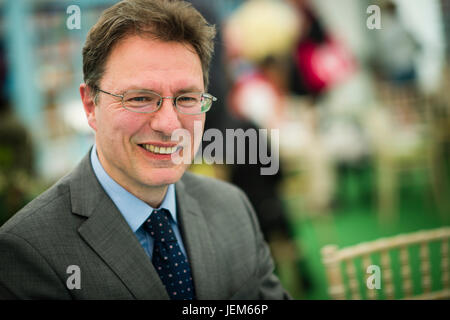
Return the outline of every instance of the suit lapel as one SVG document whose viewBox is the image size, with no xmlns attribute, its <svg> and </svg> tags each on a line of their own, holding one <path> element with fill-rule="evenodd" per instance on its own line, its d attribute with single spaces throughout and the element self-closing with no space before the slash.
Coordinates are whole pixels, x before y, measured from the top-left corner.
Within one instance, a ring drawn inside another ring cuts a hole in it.
<svg viewBox="0 0 450 320">
<path fill-rule="evenodd" d="M 125 220 L 112 201 L 107 195 L 97 180 L 91 166 L 89 152 L 75 171 L 70 187 L 73 212 L 88 218 L 78 229 L 81 236 L 89 245 L 118 276 L 136 299 L 168 299 L 167 293 L 160 279 L 149 258 Z"/>
<path fill-rule="evenodd" d="M 176 183 L 177 209 L 178 216 L 181 222 L 184 243 L 188 254 L 188 257 L 192 272 L 197 299 L 220 299 L 220 277 L 218 260 L 216 254 L 215 249 L 206 220 L 197 200 L 189 195 L 182 180 Z"/>
</svg>

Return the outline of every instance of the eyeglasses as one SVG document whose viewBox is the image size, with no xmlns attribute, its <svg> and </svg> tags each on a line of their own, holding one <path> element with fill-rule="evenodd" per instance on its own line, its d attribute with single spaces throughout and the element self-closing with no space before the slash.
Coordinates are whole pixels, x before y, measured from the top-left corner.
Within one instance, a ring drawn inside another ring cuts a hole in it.
<svg viewBox="0 0 450 320">
<path fill-rule="evenodd" d="M 122 106 L 129 111 L 140 113 L 150 113 L 158 111 L 162 105 L 163 99 L 173 99 L 173 104 L 177 111 L 183 114 L 194 115 L 202 114 L 210 110 L 213 101 L 217 101 L 217 98 L 207 93 L 201 93 L 197 92 L 185 93 L 175 97 L 169 97 L 171 96 L 164 97 L 156 93 L 149 90 L 131 90 L 119 95 L 104 91 L 97 87 L 96 89 L 101 92 L 121 99 Z"/>
</svg>

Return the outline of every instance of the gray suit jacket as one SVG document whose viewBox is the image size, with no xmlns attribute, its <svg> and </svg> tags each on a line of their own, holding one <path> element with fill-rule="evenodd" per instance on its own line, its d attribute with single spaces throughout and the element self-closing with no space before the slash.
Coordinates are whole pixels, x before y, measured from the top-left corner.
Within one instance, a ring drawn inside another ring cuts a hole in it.
<svg viewBox="0 0 450 320">
<path fill-rule="evenodd" d="M 169 299 L 165 289 L 149 258 L 125 220 L 96 178 L 88 154 L 73 171 L 22 209 L 0 228 L 0 298 L 14 299 Z M 212 179 L 198 176 L 186 172 L 181 180 L 176 183 L 177 206 L 182 235 L 192 270 L 197 299 L 283 299 L 289 297 L 273 274 L 273 264 L 267 244 L 263 240 L 254 212 L 245 195 L 237 188 L 229 184 Z M 67 283 L 73 272 L 67 268 L 72 265 L 79 266 L 80 289 L 69 289 Z"/>
</svg>

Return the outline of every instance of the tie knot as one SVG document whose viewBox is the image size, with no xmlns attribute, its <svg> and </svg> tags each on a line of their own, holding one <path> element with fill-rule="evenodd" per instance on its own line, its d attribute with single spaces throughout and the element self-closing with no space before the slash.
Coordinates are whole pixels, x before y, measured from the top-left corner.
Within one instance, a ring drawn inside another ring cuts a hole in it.
<svg viewBox="0 0 450 320">
<path fill-rule="evenodd" d="M 164 209 L 160 209 L 158 210 L 154 210 L 150 216 L 145 223 L 147 230 L 154 239 L 156 241 L 163 242 L 167 242 L 176 241 L 175 235 L 171 226 L 169 214 L 168 210 Z"/>
</svg>

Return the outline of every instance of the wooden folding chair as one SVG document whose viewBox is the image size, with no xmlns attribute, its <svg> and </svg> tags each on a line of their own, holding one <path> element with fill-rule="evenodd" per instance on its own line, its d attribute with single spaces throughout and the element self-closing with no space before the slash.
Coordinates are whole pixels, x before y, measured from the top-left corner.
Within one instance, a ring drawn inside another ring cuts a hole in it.
<svg viewBox="0 0 450 320">
<path fill-rule="evenodd" d="M 444 227 L 436 229 L 405 234 L 363 243 L 340 249 L 335 245 L 328 245 L 322 248 L 321 253 L 328 280 L 328 293 L 332 299 L 381 299 L 383 294 L 385 299 L 450 299 L 449 262 L 449 249 L 450 227 Z M 372 282 L 369 286 L 368 280 L 373 280 L 373 276 L 380 276 L 381 288 L 373 288 Z M 367 271 L 377 269 L 381 272 L 377 275 Z M 420 279 L 420 286 L 417 283 L 416 279 Z M 379 264 L 374 263 L 376 257 Z M 415 249 L 417 254 L 412 254 Z M 434 251 L 429 250 L 433 246 Z"/>
</svg>

